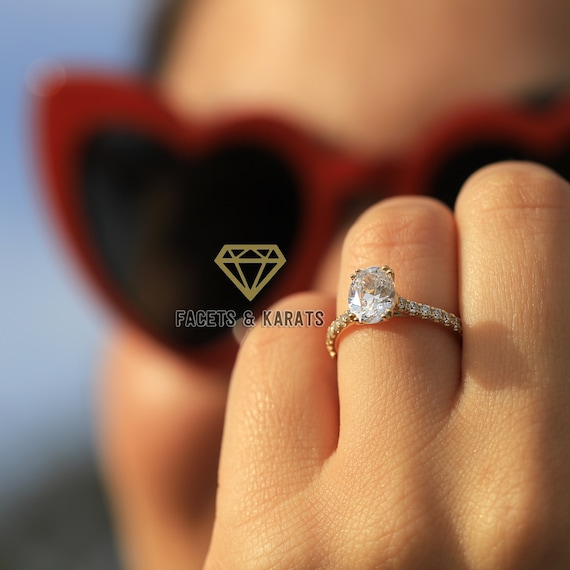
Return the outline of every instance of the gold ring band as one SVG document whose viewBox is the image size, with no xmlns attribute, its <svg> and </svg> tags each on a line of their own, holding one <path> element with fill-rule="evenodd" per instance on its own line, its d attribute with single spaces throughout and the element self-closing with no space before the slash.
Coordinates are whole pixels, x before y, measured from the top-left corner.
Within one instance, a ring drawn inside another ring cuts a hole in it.
<svg viewBox="0 0 570 570">
<path fill-rule="evenodd" d="M 336 347 L 337 338 L 345 329 L 354 324 L 374 324 L 388 320 L 395 316 L 408 316 L 417 317 L 437 323 L 449 328 L 459 335 L 463 334 L 461 318 L 452 313 L 433 306 L 409 300 L 397 294 L 394 285 L 394 271 L 389 267 L 385 265 L 381 267 L 373 267 L 363 270 L 357 270 L 351 277 L 352 281 L 349 291 L 349 309 L 335 319 L 328 328 L 326 339 L 326 347 L 331 357 L 335 358 L 337 354 Z"/>
</svg>

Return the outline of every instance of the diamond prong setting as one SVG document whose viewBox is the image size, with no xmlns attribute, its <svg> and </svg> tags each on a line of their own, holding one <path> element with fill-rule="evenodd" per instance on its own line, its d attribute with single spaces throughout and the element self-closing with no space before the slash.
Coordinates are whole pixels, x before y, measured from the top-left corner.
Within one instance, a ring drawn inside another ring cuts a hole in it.
<svg viewBox="0 0 570 570">
<path fill-rule="evenodd" d="M 393 269 L 387 265 L 384 265 L 379 268 L 392 278 L 393 281 L 395 278 L 395 273 Z"/>
</svg>

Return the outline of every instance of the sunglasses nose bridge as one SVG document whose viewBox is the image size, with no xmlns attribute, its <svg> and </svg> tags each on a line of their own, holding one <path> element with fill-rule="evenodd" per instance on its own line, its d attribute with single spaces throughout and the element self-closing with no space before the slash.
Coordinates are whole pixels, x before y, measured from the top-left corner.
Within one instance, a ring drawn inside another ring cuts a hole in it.
<svg viewBox="0 0 570 570">
<path fill-rule="evenodd" d="M 329 157 L 318 165 L 311 185 L 318 190 L 314 193 L 322 199 L 323 203 L 332 203 L 337 207 L 355 197 L 376 193 L 379 188 L 383 188 L 391 177 L 386 164 L 377 162 L 363 157 L 337 155 Z"/>
</svg>

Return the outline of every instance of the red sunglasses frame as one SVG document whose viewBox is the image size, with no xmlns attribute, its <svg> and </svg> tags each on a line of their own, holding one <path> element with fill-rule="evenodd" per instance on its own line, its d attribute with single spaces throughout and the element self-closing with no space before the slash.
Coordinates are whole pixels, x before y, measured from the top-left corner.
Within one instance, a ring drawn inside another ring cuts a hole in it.
<svg viewBox="0 0 570 570">
<path fill-rule="evenodd" d="M 95 245 L 87 231 L 72 166 L 78 163 L 83 143 L 101 127 L 112 125 L 128 126 L 151 134 L 174 149 L 197 158 L 206 155 L 222 143 L 251 143 L 268 147 L 287 159 L 301 183 L 303 205 L 300 230 L 288 259 L 289 272 L 263 304 L 268 305 L 283 295 L 310 287 L 314 267 L 333 235 L 340 210 L 345 201 L 359 191 L 378 187 L 391 189 L 390 195 L 425 193 L 425 181 L 430 180 L 439 165 L 459 146 L 482 137 L 513 142 L 538 155 L 554 155 L 570 138 L 570 98 L 563 98 L 549 109 L 538 112 L 523 106 L 486 105 L 453 115 L 441 126 L 429 132 L 400 160 L 374 160 L 346 152 L 324 143 L 297 127 L 273 117 L 261 116 L 236 117 L 215 122 L 182 119 L 167 107 L 153 85 L 137 79 L 106 74 L 75 73 L 67 75 L 64 82 L 47 83 L 44 97 L 38 100 L 37 119 L 40 160 L 49 207 L 73 254 L 96 287 L 122 315 L 156 338 L 156 332 L 148 330 L 140 317 L 130 307 L 99 260 Z M 229 334 L 224 339 L 203 347 L 187 349 L 188 355 L 219 363 L 221 353 L 232 363 L 237 345 Z"/>
</svg>

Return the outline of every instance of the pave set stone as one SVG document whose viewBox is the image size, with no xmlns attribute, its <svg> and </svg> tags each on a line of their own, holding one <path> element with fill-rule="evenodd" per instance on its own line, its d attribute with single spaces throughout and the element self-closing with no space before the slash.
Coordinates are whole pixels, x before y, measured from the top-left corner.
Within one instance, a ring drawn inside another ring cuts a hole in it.
<svg viewBox="0 0 570 570">
<path fill-rule="evenodd" d="M 351 324 L 357 321 L 357 317 L 348 310 L 332 322 L 327 331 L 326 345 L 327 349 L 332 357 L 336 356 L 335 340 L 340 333 Z"/>
<path fill-rule="evenodd" d="M 402 297 L 399 297 L 396 309 L 397 314 L 406 314 L 412 316 L 417 316 L 443 325 L 450 328 L 454 331 L 458 333 L 462 332 L 461 322 L 460 318 L 453 314 L 438 308 L 408 300 Z"/>
</svg>

